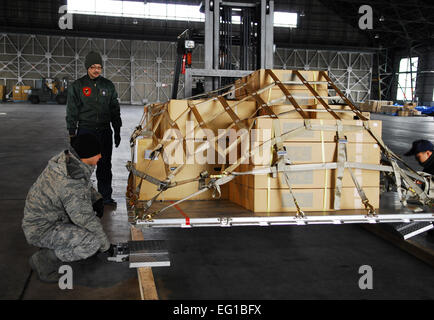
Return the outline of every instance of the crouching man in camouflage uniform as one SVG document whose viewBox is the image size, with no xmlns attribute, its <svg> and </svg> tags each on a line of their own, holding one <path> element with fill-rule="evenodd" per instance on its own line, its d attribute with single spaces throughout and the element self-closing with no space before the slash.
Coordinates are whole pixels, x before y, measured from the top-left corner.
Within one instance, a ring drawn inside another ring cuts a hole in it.
<svg viewBox="0 0 434 320">
<path fill-rule="evenodd" d="M 30 265 L 41 281 L 50 282 L 57 282 L 59 278 L 58 269 L 65 262 L 71 262 L 88 258 L 99 252 L 110 251 L 112 247 L 97 216 L 102 216 L 103 209 L 102 197 L 93 187 L 90 178 L 101 155 L 101 147 L 97 137 L 91 134 L 84 134 L 74 138 L 71 142 L 72 149 L 64 151 L 50 159 L 47 166 L 30 189 L 26 200 L 22 225 L 28 243 L 41 248 L 30 259 Z"/>
</svg>

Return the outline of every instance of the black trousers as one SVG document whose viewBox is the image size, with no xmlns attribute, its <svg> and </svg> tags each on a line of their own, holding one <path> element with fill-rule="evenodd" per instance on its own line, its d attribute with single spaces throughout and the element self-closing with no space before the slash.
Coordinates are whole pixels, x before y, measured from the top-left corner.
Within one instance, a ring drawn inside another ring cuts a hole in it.
<svg viewBox="0 0 434 320">
<path fill-rule="evenodd" d="M 111 128 L 94 130 L 85 128 L 79 128 L 77 135 L 89 133 L 96 135 L 99 140 L 101 145 L 101 158 L 98 162 L 96 171 L 97 183 L 98 192 L 103 196 L 104 201 L 111 199 L 112 193 L 112 174 L 111 167 L 112 169 L 111 161 L 113 145 L 113 133 Z"/>
</svg>

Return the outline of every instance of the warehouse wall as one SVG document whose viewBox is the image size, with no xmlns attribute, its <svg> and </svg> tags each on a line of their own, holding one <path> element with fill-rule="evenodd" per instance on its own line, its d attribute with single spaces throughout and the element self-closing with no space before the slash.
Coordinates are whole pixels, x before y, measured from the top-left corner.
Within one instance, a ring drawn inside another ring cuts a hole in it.
<svg viewBox="0 0 434 320">
<path fill-rule="evenodd" d="M 278 69 L 293 69 L 316 70 L 328 70 L 330 76 L 335 83 L 347 96 L 352 98 L 355 102 L 362 102 L 370 98 L 372 72 L 373 54 L 369 53 L 325 50 L 307 50 L 299 49 L 277 48 L 274 60 L 274 67 Z M 331 96 L 335 93 L 329 92 Z"/>
<path fill-rule="evenodd" d="M 42 77 L 62 79 L 64 77 L 74 80 L 85 74 L 85 70 L 83 65 L 85 56 L 91 49 L 102 53 L 104 63 L 103 75 L 113 81 L 118 91 L 119 96 L 122 103 L 140 104 L 167 100 L 170 96 L 176 52 L 176 44 L 172 42 L 163 42 L 136 40 L 108 39 L 50 36 L 40 35 L 8 34 L 0 34 L 0 84 L 6 84 L 9 91 L 17 84 L 34 86 L 35 81 Z M 292 69 L 328 70 L 331 76 L 342 90 L 354 100 L 360 102 L 369 98 L 372 72 L 372 53 L 349 52 L 325 50 L 314 50 L 277 48 L 274 61 L 275 68 Z M 193 68 L 204 68 L 203 45 L 199 44 L 193 53 Z M 179 91 L 179 97 L 183 97 L 183 81 L 182 76 Z"/>
<path fill-rule="evenodd" d="M 426 49 L 421 52 L 419 60 L 419 65 L 417 78 L 416 83 L 416 96 L 418 97 L 420 105 L 434 106 L 434 101 L 433 97 L 434 93 L 434 52 L 430 49 Z"/>
</svg>

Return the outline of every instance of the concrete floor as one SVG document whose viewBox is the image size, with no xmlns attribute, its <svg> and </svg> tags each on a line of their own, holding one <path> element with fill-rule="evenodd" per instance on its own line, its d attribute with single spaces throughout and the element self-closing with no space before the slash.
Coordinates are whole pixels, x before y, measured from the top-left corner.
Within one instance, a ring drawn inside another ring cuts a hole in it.
<svg viewBox="0 0 434 320">
<path fill-rule="evenodd" d="M 147 231 L 144 236 L 150 239 L 167 239 L 171 254 L 172 268 L 153 268 L 159 297 L 163 299 L 375 299 L 383 298 L 400 299 L 434 299 L 434 270 L 422 262 L 355 225 L 340 226 L 296 226 L 179 229 L 157 229 Z M 127 265 L 99 263 L 88 266 L 74 266 L 74 290 L 60 290 L 56 284 L 42 284 L 32 275 L 27 282 L 30 272 L 28 259 L 35 249 L 27 244 L 21 229 L 21 223 L 24 202 L 28 189 L 45 166 L 49 158 L 66 147 L 65 107 L 56 105 L 0 104 L 0 275 L 0 299 L 136 299 L 140 297 L 135 270 L 129 270 Z M 103 224 L 112 242 L 127 241 L 130 237 L 123 199 L 126 183 L 127 172 L 124 166 L 129 157 L 129 135 L 142 114 L 142 107 L 122 106 L 122 144 L 113 154 L 114 198 L 120 203 L 116 210 L 105 214 Z M 383 133 L 385 140 L 394 151 L 401 154 L 409 148 L 413 139 L 424 137 L 434 141 L 434 118 L 403 118 L 375 115 L 374 118 L 383 119 Z M 358 286 L 359 275 L 358 270 L 361 265 L 369 265 L 373 268 L 374 290 L 360 290 Z"/>
</svg>

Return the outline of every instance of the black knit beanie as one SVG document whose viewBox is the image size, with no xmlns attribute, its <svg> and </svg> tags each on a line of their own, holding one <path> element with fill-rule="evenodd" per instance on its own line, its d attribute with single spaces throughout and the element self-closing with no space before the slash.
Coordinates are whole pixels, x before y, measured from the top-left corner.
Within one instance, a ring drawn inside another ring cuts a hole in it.
<svg viewBox="0 0 434 320">
<path fill-rule="evenodd" d="M 90 67 L 95 64 L 101 64 L 99 65 L 103 66 L 101 55 L 99 53 L 92 51 L 88 53 L 85 58 L 85 66 L 86 70 Z"/>
<path fill-rule="evenodd" d="M 81 134 L 71 139 L 71 145 L 81 159 L 85 159 L 93 157 L 101 153 L 101 146 L 99 141 L 97 137 L 93 134 Z"/>
</svg>

